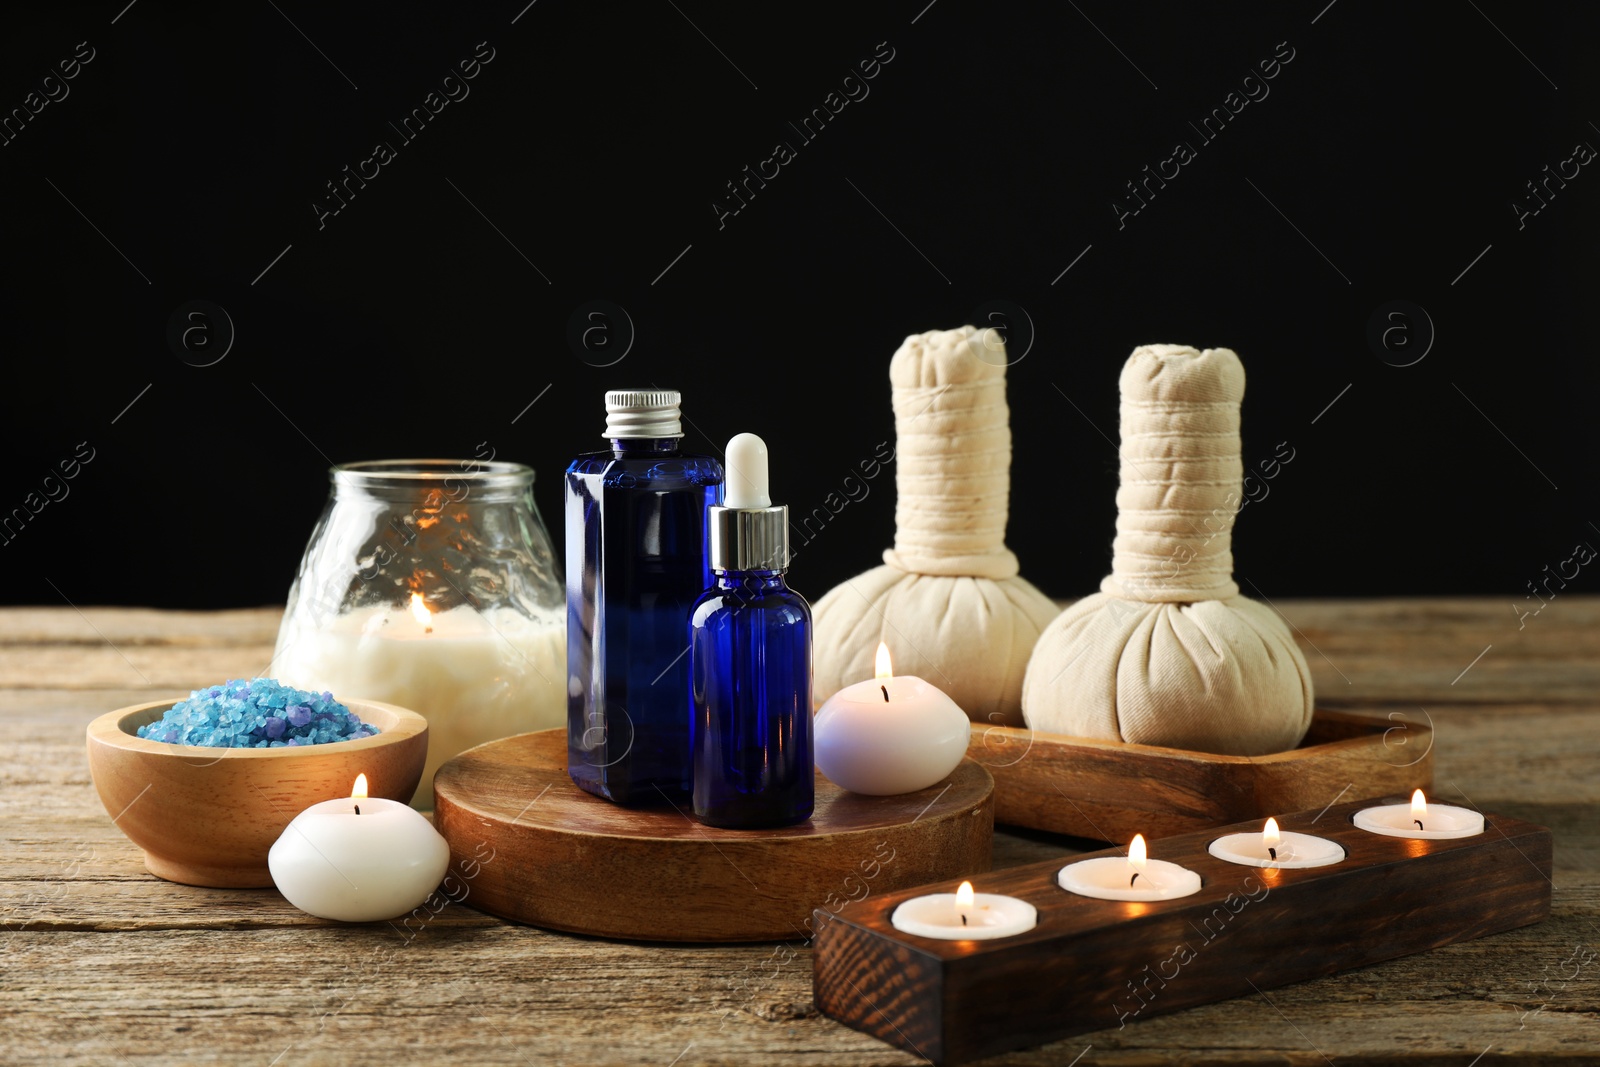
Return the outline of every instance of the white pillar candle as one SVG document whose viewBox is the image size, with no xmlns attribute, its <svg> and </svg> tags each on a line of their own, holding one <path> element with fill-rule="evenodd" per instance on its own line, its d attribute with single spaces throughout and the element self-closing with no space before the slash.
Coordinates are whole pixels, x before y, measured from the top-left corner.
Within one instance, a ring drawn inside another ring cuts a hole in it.
<svg viewBox="0 0 1600 1067">
<path fill-rule="evenodd" d="M 887 646 L 880 643 L 876 660 L 877 678 L 845 687 L 828 699 L 817 713 L 813 726 L 815 764 L 830 781 L 847 791 L 872 795 L 891 795 L 918 791 L 943 781 L 964 759 L 970 737 L 970 721 L 960 707 L 938 688 L 916 676 L 893 677 Z"/>
<path fill-rule="evenodd" d="M 1197 873 L 1167 861 L 1148 859 L 1143 835 L 1135 835 L 1127 857 L 1102 857 L 1079 861 L 1062 868 L 1058 874 L 1058 884 L 1064 889 L 1082 896 L 1118 901 L 1149 901 L 1171 899 L 1192 895 L 1201 888 L 1201 879 Z"/>
<path fill-rule="evenodd" d="M 1416 789 L 1409 804 L 1386 805 L 1363 809 L 1353 816 L 1354 825 L 1366 831 L 1387 836 L 1417 839 L 1452 839 L 1478 835 L 1484 831 L 1484 819 L 1480 813 L 1461 807 L 1428 803 L 1421 789 Z"/>
<path fill-rule="evenodd" d="M 944 940 L 985 940 L 1013 936 L 1033 929 L 1037 924 L 1037 912 L 1034 906 L 1020 899 L 1004 895 L 974 893 L 971 882 L 963 882 L 957 893 L 930 894 L 909 899 L 898 906 L 891 916 L 891 923 L 897 930 L 919 936 Z"/>
<path fill-rule="evenodd" d="M 425 808 L 432 806 L 432 780 L 439 766 L 468 748 L 517 733 L 566 725 L 567 700 L 564 625 L 557 617 L 535 621 L 515 610 L 502 608 L 483 613 L 465 605 L 434 613 L 415 596 L 410 611 L 382 605 L 357 609 L 331 619 L 326 627 L 286 634 L 270 673 L 288 686 L 331 692 L 336 699 L 367 699 L 396 704 L 424 715 L 430 728 L 428 758 L 414 803 Z"/>
<path fill-rule="evenodd" d="M 449 846 L 422 815 L 400 802 L 368 797 L 365 775 L 359 776 L 351 797 L 317 803 L 295 816 L 269 851 L 268 868 L 279 891 L 298 909 L 319 917 L 350 922 L 386 920 L 405 915 L 424 902 L 439 885 L 449 867 Z"/>
<path fill-rule="evenodd" d="M 1211 842 L 1207 851 L 1213 856 L 1228 862 L 1262 868 L 1287 869 L 1303 869 L 1334 864 L 1343 860 L 1346 854 L 1341 846 L 1328 839 L 1295 832 L 1281 832 L 1275 819 L 1269 818 L 1261 834 L 1241 833 L 1226 835 Z"/>
</svg>

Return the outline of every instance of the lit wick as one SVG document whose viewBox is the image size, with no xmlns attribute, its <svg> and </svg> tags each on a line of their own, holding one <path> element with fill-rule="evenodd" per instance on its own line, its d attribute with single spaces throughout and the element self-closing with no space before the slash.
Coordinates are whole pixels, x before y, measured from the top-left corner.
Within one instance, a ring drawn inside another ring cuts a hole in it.
<svg viewBox="0 0 1600 1067">
<path fill-rule="evenodd" d="M 1268 850 L 1270 858 L 1275 861 L 1277 858 L 1277 851 L 1275 847 L 1270 847 L 1269 845 Z"/>
<path fill-rule="evenodd" d="M 1137 879 L 1144 870 L 1147 862 L 1147 848 L 1142 834 L 1136 834 L 1129 847 L 1128 859 L 1133 872 L 1128 885 L 1132 889 Z"/>
<path fill-rule="evenodd" d="M 426 606 L 420 594 L 413 592 L 411 595 L 410 610 L 414 617 L 424 628 L 425 634 L 430 634 L 434 631 L 431 625 L 432 613 Z"/>
<path fill-rule="evenodd" d="M 1415 824 L 1419 830 L 1424 830 L 1425 828 L 1421 820 L 1413 820 Z"/>
<path fill-rule="evenodd" d="M 354 806 L 355 814 L 359 815 L 361 814 L 360 809 L 358 804 Z"/>
<path fill-rule="evenodd" d="M 975 895 L 972 885 L 969 881 L 963 881 L 955 895 L 955 901 L 957 912 L 963 927 L 969 926 L 966 909 L 973 907 L 975 903 Z"/>
<path fill-rule="evenodd" d="M 886 703 L 889 702 L 889 697 L 887 691 L 886 685 L 880 685 L 880 688 L 883 693 L 884 699 Z"/>
<path fill-rule="evenodd" d="M 1427 814 L 1427 808 L 1425 796 L 1421 789 L 1416 789 L 1412 795 L 1411 804 L 1411 812 L 1414 823 L 1420 831 L 1426 831 L 1421 817 Z"/>
</svg>

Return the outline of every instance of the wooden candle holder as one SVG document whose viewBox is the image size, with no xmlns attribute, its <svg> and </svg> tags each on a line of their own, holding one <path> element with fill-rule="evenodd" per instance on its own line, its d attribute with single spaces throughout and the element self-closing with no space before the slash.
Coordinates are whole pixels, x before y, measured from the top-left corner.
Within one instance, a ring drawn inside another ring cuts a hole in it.
<svg viewBox="0 0 1600 1067">
<path fill-rule="evenodd" d="M 1487 817 L 1485 833 L 1469 838 L 1425 841 L 1381 836 L 1358 829 L 1350 821 L 1356 810 L 1391 801 L 1369 800 L 1279 817 L 1282 828 L 1332 839 L 1346 850 L 1343 862 L 1311 869 L 1258 869 L 1211 857 L 1206 846 L 1226 833 L 1261 831 L 1258 821 L 1152 841 L 1149 854 L 1198 872 L 1203 887 L 1191 897 L 1142 903 L 1113 902 L 1078 896 L 1058 887 L 1056 876 L 1069 858 L 972 876 L 977 892 L 1016 896 L 1038 908 L 1038 926 L 1026 933 L 996 940 L 944 941 L 902 933 L 890 924 L 895 907 L 910 897 L 956 889 L 957 881 L 885 893 L 815 918 L 814 995 L 819 1010 L 840 1022 L 940 1064 L 957 1063 L 1366 965 L 1539 922 L 1548 916 L 1551 903 L 1552 834 L 1547 828 L 1505 817 Z M 1125 846 L 1081 857 L 1126 855 Z"/>
</svg>

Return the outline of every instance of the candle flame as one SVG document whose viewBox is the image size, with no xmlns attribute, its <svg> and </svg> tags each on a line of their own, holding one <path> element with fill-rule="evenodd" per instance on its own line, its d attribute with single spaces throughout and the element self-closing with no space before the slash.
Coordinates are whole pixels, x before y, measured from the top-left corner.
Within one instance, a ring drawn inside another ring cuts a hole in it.
<svg viewBox="0 0 1600 1067">
<path fill-rule="evenodd" d="M 956 903 L 958 907 L 965 908 L 973 906 L 975 899 L 975 894 L 971 881 L 964 881 L 957 890 L 956 897 Z"/>
<path fill-rule="evenodd" d="M 1268 818 L 1265 824 L 1262 837 L 1263 841 L 1263 846 L 1270 849 L 1275 848 L 1280 844 L 1281 840 L 1280 830 L 1275 818 Z"/>
<path fill-rule="evenodd" d="M 1143 872 L 1147 861 L 1147 846 L 1142 834 L 1136 834 L 1129 846 L 1129 861 L 1136 871 Z"/>
<path fill-rule="evenodd" d="M 1411 801 L 1411 812 L 1413 820 L 1421 820 L 1427 813 L 1427 806 L 1425 797 L 1423 791 L 1419 788 L 1414 791 Z"/>
<path fill-rule="evenodd" d="M 412 592 L 410 602 L 410 611 L 419 624 L 427 628 L 431 628 L 432 614 L 425 604 L 420 594 Z"/>
<path fill-rule="evenodd" d="M 893 676 L 891 658 L 886 643 L 880 642 L 875 655 L 875 678 L 879 680 L 891 678 Z"/>
<path fill-rule="evenodd" d="M 368 783 L 366 774 L 362 773 L 356 778 L 352 788 L 351 797 L 355 799 L 363 799 L 368 797 Z"/>
</svg>

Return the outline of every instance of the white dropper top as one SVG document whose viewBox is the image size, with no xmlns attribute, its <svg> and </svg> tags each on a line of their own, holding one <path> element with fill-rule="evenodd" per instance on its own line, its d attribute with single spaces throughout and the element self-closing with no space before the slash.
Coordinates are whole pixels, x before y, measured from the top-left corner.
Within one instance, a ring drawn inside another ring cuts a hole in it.
<svg viewBox="0 0 1600 1067">
<path fill-rule="evenodd" d="M 723 507 L 731 509 L 762 509 L 772 507 L 769 494 L 768 449 L 761 437 L 751 433 L 740 433 L 729 440 L 726 451 L 727 477 L 725 481 Z"/>
</svg>

